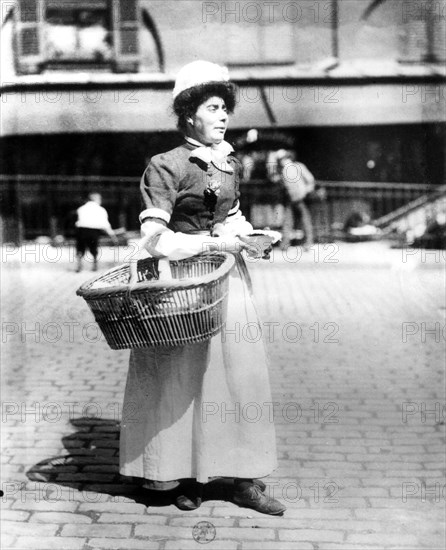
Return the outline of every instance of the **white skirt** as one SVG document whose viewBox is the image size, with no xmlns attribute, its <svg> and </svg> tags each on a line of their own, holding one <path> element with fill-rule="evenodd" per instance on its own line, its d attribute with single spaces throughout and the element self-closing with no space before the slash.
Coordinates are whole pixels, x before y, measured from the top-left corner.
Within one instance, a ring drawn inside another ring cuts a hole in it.
<svg viewBox="0 0 446 550">
<path fill-rule="evenodd" d="M 226 327 L 222 332 L 206 342 L 184 346 L 135 349 L 131 353 L 122 414 L 120 449 L 120 472 L 124 475 L 159 481 L 168 481 L 186 478 L 193 478 L 204 484 L 212 477 L 258 478 L 269 475 L 277 466 L 273 410 L 268 373 L 266 350 L 261 335 L 261 329 L 250 290 L 250 282 L 243 259 L 239 256 L 235 267 L 230 274 L 228 312 Z"/>
</svg>

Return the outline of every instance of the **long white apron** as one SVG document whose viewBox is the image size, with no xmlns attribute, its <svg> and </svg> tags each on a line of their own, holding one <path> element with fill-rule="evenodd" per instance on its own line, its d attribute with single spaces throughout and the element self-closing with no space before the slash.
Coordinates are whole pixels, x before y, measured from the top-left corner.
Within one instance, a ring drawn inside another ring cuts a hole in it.
<svg viewBox="0 0 446 550">
<path fill-rule="evenodd" d="M 124 475 L 160 481 L 194 478 L 204 484 L 211 476 L 253 478 L 268 476 L 277 466 L 275 436 L 266 351 L 261 336 L 261 328 L 249 287 L 249 280 L 243 260 L 239 257 L 230 275 L 227 323 L 222 332 L 206 342 L 178 347 L 145 348 L 132 350 L 125 392 L 121 428 L 120 451 L 120 472 Z"/>
</svg>

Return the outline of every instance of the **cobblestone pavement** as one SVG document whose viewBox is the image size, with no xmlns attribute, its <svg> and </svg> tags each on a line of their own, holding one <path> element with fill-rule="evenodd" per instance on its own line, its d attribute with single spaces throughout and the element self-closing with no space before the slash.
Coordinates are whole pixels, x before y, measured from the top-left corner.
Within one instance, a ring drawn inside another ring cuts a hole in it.
<svg viewBox="0 0 446 550">
<path fill-rule="evenodd" d="M 249 262 L 271 361 L 271 377 L 280 466 L 267 480 L 269 493 L 286 502 L 288 509 L 283 517 L 269 517 L 222 500 L 208 500 L 195 512 L 182 512 L 167 503 L 147 506 L 134 484 L 118 475 L 118 442 L 120 417 L 133 414 L 121 408 L 129 351 L 111 351 L 101 337 L 83 300 L 75 296 L 75 289 L 92 274 L 85 272 L 76 275 L 69 251 L 22 249 L 3 248 L 2 299 L 2 491 L 2 549 L 150 549 L 171 550 L 195 548 L 252 550 L 257 549 L 297 550 L 417 548 L 444 549 L 445 487 L 445 254 L 391 249 L 383 243 L 361 244 L 320 245 L 305 253 L 295 248 L 284 254 L 275 250 L 271 262 Z M 129 251 L 103 250 L 102 268 L 122 258 Z M 257 334 L 242 327 L 232 327 L 226 338 L 258 338 Z M 255 404 L 240 413 L 253 418 L 271 411 Z M 197 543 L 198 522 L 208 522 Z"/>
</svg>

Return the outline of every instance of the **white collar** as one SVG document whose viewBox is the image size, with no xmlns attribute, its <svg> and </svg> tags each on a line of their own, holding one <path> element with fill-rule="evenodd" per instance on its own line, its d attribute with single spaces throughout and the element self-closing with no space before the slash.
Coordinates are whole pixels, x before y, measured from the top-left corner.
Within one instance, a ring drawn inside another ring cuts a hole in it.
<svg viewBox="0 0 446 550">
<path fill-rule="evenodd" d="M 190 154 L 190 158 L 198 158 L 208 165 L 212 163 L 215 167 L 224 172 L 233 173 L 233 168 L 226 160 L 227 156 L 235 150 L 233 148 L 229 143 L 224 140 L 218 144 L 214 144 L 210 146 L 207 146 L 192 138 L 185 136 L 185 140 L 190 144 L 196 147 Z"/>
</svg>

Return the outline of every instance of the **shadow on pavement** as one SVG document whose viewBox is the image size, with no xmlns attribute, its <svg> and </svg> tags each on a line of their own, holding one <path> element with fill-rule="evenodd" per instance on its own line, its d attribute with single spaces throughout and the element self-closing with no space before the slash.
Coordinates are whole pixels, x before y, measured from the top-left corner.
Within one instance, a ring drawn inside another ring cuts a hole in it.
<svg viewBox="0 0 446 550">
<path fill-rule="evenodd" d="M 31 467 L 26 473 L 28 479 L 35 482 L 50 483 L 72 488 L 84 492 L 103 494 L 115 497 L 123 497 L 148 506 L 159 507 L 168 506 L 175 503 L 176 497 L 184 493 L 191 484 L 192 480 L 180 480 L 179 486 L 168 491 L 150 490 L 141 488 L 144 480 L 119 474 L 119 447 L 120 425 L 119 421 L 96 418 L 78 418 L 69 421 L 78 431 L 62 438 L 62 442 L 68 453 L 43 460 Z M 233 490 L 233 478 L 218 478 L 204 485 L 203 500 L 220 500 L 232 502 Z M 94 502 L 89 496 L 86 500 Z"/>
</svg>

